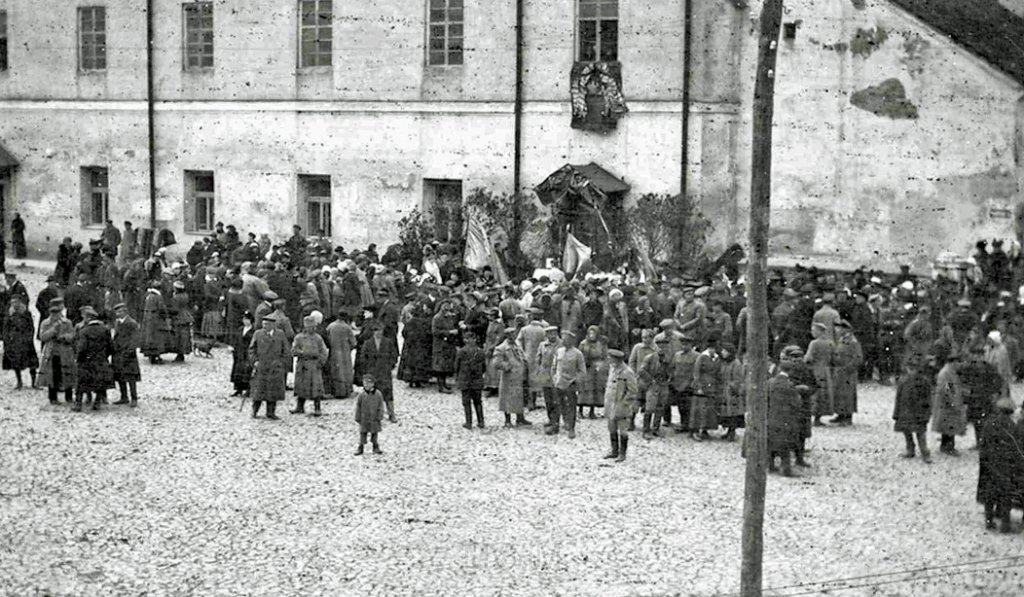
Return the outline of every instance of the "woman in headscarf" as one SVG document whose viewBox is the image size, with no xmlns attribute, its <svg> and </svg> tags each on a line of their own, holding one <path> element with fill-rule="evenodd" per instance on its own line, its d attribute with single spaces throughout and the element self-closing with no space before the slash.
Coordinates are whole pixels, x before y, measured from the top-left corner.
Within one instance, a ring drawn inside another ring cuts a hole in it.
<svg viewBox="0 0 1024 597">
<path fill-rule="evenodd" d="M 255 330 L 253 314 L 245 310 L 240 316 L 240 323 L 239 330 L 230 334 L 232 354 L 232 367 L 230 375 L 230 380 L 235 388 L 232 396 L 248 395 L 252 373 L 252 368 L 248 353 L 248 348 L 252 341 L 253 334 Z"/>
<path fill-rule="evenodd" d="M 408 383 L 411 388 L 419 388 L 430 379 L 432 367 L 432 321 L 431 312 L 421 302 L 413 309 L 411 318 L 402 329 L 403 341 L 403 347 L 399 369 L 398 378 Z"/>
<path fill-rule="evenodd" d="M 35 325 L 31 314 L 20 298 L 12 298 L 9 313 L 3 329 L 3 351 L 2 366 L 4 370 L 13 370 L 16 378 L 15 390 L 23 388 L 22 369 L 29 369 L 32 389 L 37 387 L 36 376 L 39 365 L 38 357 L 33 340 L 35 333 Z"/>
<path fill-rule="evenodd" d="M 595 407 L 604 405 L 604 392 L 607 381 L 608 371 L 608 363 L 607 358 L 608 346 L 600 334 L 600 327 L 592 325 L 588 329 L 584 340 L 579 344 L 578 348 L 583 355 L 586 368 L 586 375 L 582 381 L 578 399 L 578 409 L 580 418 L 584 417 L 584 408 L 589 407 L 588 419 L 596 419 Z"/>
</svg>

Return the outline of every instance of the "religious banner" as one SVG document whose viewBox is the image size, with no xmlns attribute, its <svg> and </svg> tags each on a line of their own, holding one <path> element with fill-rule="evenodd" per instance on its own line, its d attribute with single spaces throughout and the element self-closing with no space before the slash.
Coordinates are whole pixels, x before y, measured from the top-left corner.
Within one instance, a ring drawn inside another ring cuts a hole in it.
<svg viewBox="0 0 1024 597">
<path fill-rule="evenodd" d="M 592 252 L 590 248 L 581 242 L 571 233 L 567 233 L 565 246 L 563 254 L 563 259 L 562 270 L 570 277 L 574 276 L 577 271 L 589 269 L 589 266 Z"/>
<path fill-rule="evenodd" d="M 465 267 L 474 270 L 480 270 L 486 266 L 490 266 L 497 280 L 502 284 L 508 283 L 508 277 L 486 231 L 477 218 L 470 215 L 467 223 L 466 246 L 463 260 Z"/>
</svg>

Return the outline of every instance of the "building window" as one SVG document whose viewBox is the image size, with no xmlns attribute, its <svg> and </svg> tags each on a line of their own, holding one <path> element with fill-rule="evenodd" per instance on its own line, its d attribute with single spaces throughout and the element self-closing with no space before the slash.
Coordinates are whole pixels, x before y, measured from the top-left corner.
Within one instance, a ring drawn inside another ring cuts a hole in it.
<svg viewBox="0 0 1024 597">
<path fill-rule="evenodd" d="M 308 235 L 331 238 L 332 234 L 331 195 L 331 180 L 329 176 L 300 175 L 299 179 L 300 185 L 301 210 L 305 218 L 304 226 Z"/>
<path fill-rule="evenodd" d="M 428 64 L 432 66 L 451 66 L 463 64 L 463 0 L 429 0 L 428 43 Z"/>
<path fill-rule="evenodd" d="M 105 7 L 100 6 L 82 7 L 78 9 L 79 21 L 79 71 L 101 71 L 106 69 L 106 30 Z"/>
<path fill-rule="evenodd" d="M 462 208 L 463 200 L 461 180 L 428 179 L 424 181 L 424 212 L 430 215 L 434 221 L 435 238 L 442 242 L 446 242 L 460 238 L 462 233 Z"/>
<path fill-rule="evenodd" d="M 215 219 L 215 192 L 214 173 L 207 171 L 185 171 L 185 194 L 184 219 L 186 232 L 205 233 L 213 230 Z"/>
<path fill-rule="evenodd" d="M 332 27 L 333 15 L 332 0 L 300 0 L 300 67 L 328 66 L 332 64 L 333 31 Z"/>
<path fill-rule="evenodd" d="M 0 71 L 5 71 L 9 68 L 8 61 L 8 45 L 7 22 L 7 11 L 0 11 Z"/>
<path fill-rule="evenodd" d="M 81 172 L 82 204 L 82 221 L 84 226 L 102 226 L 109 218 L 109 173 L 107 168 L 101 167 L 82 167 Z"/>
<path fill-rule="evenodd" d="M 783 36 L 785 40 L 795 40 L 797 36 L 798 23 L 794 22 L 788 22 L 783 24 Z"/>
<path fill-rule="evenodd" d="M 618 0 L 579 0 L 578 23 L 579 60 L 586 62 L 613 62 L 618 60 Z"/>
<path fill-rule="evenodd" d="M 185 70 L 213 68 L 214 62 L 213 3 L 208 1 L 183 4 L 184 18 L 185 40 L 184 52 L 185 56 Z"/>
</svg>

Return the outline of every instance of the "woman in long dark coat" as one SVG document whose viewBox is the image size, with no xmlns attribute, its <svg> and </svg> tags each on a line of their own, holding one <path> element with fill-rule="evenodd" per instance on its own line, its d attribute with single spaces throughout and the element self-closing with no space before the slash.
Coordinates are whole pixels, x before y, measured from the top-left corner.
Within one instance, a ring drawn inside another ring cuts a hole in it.
<svg viewBox="0 0 1024 597">
<path fill-rule="evenodd" d="M 22 369 L 29 369 L 32 388 L 37 387 L 36 378 L 39 361 L 33 340 L 35 333 L 34 321 L 25 304 L 18 299 L 12 299 L 10 312 L 3 328 L 3 351 L 2 366 L 3 370 L 14 370 L 16 378 L 16 389 L 23 388 Z"/>
<path fill-rule="evenodd" d="M 232 367 L 230 375 L 230 380 L 235 388 L 232 396 L 248 395 L 252 374 L 252 368 L 248 350 L 255 330 L 253 314 L 244 311 L 240 316 L 241 322 L 240 329 L 236 331 L 229 329 L 228 333 L 232 341 Z"/>
<path fill-rule="evenodd" d="M 233 278 L 230 283 L 229 287 L 221 299 L 224 312 L 224 327 L 226 336 L 225 340 L 231 346 L 237 346 L 243 327 L 242 317 L 249 309 L 249 302 L 242 290 L 243 284 L 241 278 Z M 252 318 L 250 314 L 250 325 L 252 325 Z"/>
<path fill-rule="evenodd" d="M 154 283 L 148 291 L 144 301 L 142 327 L 141 349 L 144 355 L 148 357 L 153 364 L 162 362 L 159 356 L 166 351 L 171 330 L 167 309 L 158 284 Z"/>
<path fill-rule="evenodd" d="M 439 390 L 443 393 L 450 393 L 451 389 L 447 385 L 446 377 L 455 373 L 455 359 L 458 346 L 459 331 L 458 326 L 458 317 L 455 312 L 451 300 L 446 300 L 441 305 L 440 311 L 434 316 L 431 327 L 432 341 L 432 369 L 437 377 Z"/>
<path fill-rule="evenodd" d="M 979 446 L 979 476 L 976 499 L 985 507 L 986 528 L 995 529 L 995 517 L 1001 520 L 1001 532 L 1007 533 L 1011 531 L 1010 520 L 1010 509 L 1021 502 L 1019 481 L 1024 473 L 1024 454 L 1017 442 L 1017 432 L 1012 416 L 1016 406 L 1010 398 L 1005 397 L 997 401 L 993 412 L 983 423 Z"/>
<path fill-rule="evenodd" d="M 432 363 L 432 346 L 431 321 L 430 314 L 423 305 L 418 305 L 413 309 L 411 318 L 403 328 L 403 346 L 398 378 L 406 382 L 413 388 L 419 388 L 431 378 Z"/>
</svg>

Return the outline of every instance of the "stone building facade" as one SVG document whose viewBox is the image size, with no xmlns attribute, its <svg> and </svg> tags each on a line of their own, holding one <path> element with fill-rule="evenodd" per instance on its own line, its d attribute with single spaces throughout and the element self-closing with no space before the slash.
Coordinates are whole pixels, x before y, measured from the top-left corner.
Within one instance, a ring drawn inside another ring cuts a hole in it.
<svg viewBox="0 0 1024 597">
<path fill-rule="evenodd" d="M 239 229 L 285 236 L 297 221 L 311 234 L 322 227 L 344 246 L 394 242 L 398 220 L 412 209 L 442 198 L 462 197 L 478 186 L 500 193 L 513 191 L 516 96 L 516 0 L 375 0 L 357 3 L 290 0 L 216 0 L 209 2 L 154 0 L 153 68 L 156 222 L 189 243 L 216 221 L 237 224 Z M 0 73 L 0 143 L 18 162 L 8 180 L 7 212 L 20 211 L 29 224 L 29 244 L 47 248 L 67 234 L 80 241 L 97 234 L 93 228 L 105 219 L 148 225 L 150 219 L 145 2 L 0 0 L 6 23 L 7 68 Z M 684 3 L 604 0 L 522 1 L 521 189 L 531 189 L 564 164 L 596 162 L 631 185 L 632 193 L 678 193 L 681 179 Z M 603 134 L 571 128 L 570 71 L 581 58 L 581 43 L 599 38 L 606 54 L 621 64 L 621 86 L 629 110 L 614 130 Z M 732 139 L 740 119 L 738 93 L 694 98 L 690 127 L 708 130 L 711 141 L 695 146 L 689 161 L 699 163 L 705 151 L 715 164 L 733 157 L 729 144 L 717 141 L 721 129 Z M 82 14 L 102 6 L 105 65 L 82 64 L 97 43 L 82 30 L 99 27 Z M 738 182 L 726 171 L 703 179 L 711 195 L 727 197 Z M 106 188 L 104 207 L 93 196 Z"/>
<path fill-rule="evenodd" d="M 30 247 L 48 252 L 63 235 L 85 242 L 104 219 L 170 228 L 187 245 L 218 221 L 281 237 L 297 222 L 311 234 L 322 228 L 343 246 L 384 245 L 397 239 L 397 221 L 413 208 L 460 200 L 476 187 L 508 192 L 531 189 L 563 165 L 596 163 L 630 185 L 627 202 L 644 193 L 679 193 L 682 181 L 714 224 L 712 246 L 744 240 L 749 197 L 750 115 L 760 1 L 714 0 L 686 5 L 685 0 L 372 0 L 352 4 L 322 0 L 152 0 L 152 96 L 147 87 L 147 2 L 98 0 L 0 0 L 0 145 L 13 163 L 0 167 L 5 222 L 18 210 L 28 222 Z M 946 247 L 965 252 L 976 234 L 1003 235 L 1009 224 L 1001 217 L 1019 201 L 1022 179 L 1022 78 L 973 49 L 962 47 L 904 5 L 917 0 L 791 0 L 780 45 L 773 194 L 776 255 L 831 257 L 842 262 L 924 260 Z M 616 84 L 629 108 L 604 132 L 574 128 L 573 75 L 592 62 L 617 63 Z M 149 97 L 152 101 L 154 204 L 150 204 Z M 903 89 L 894 103 L 917 116 L 890 110 L 890 95 Z"/>
</svg>

